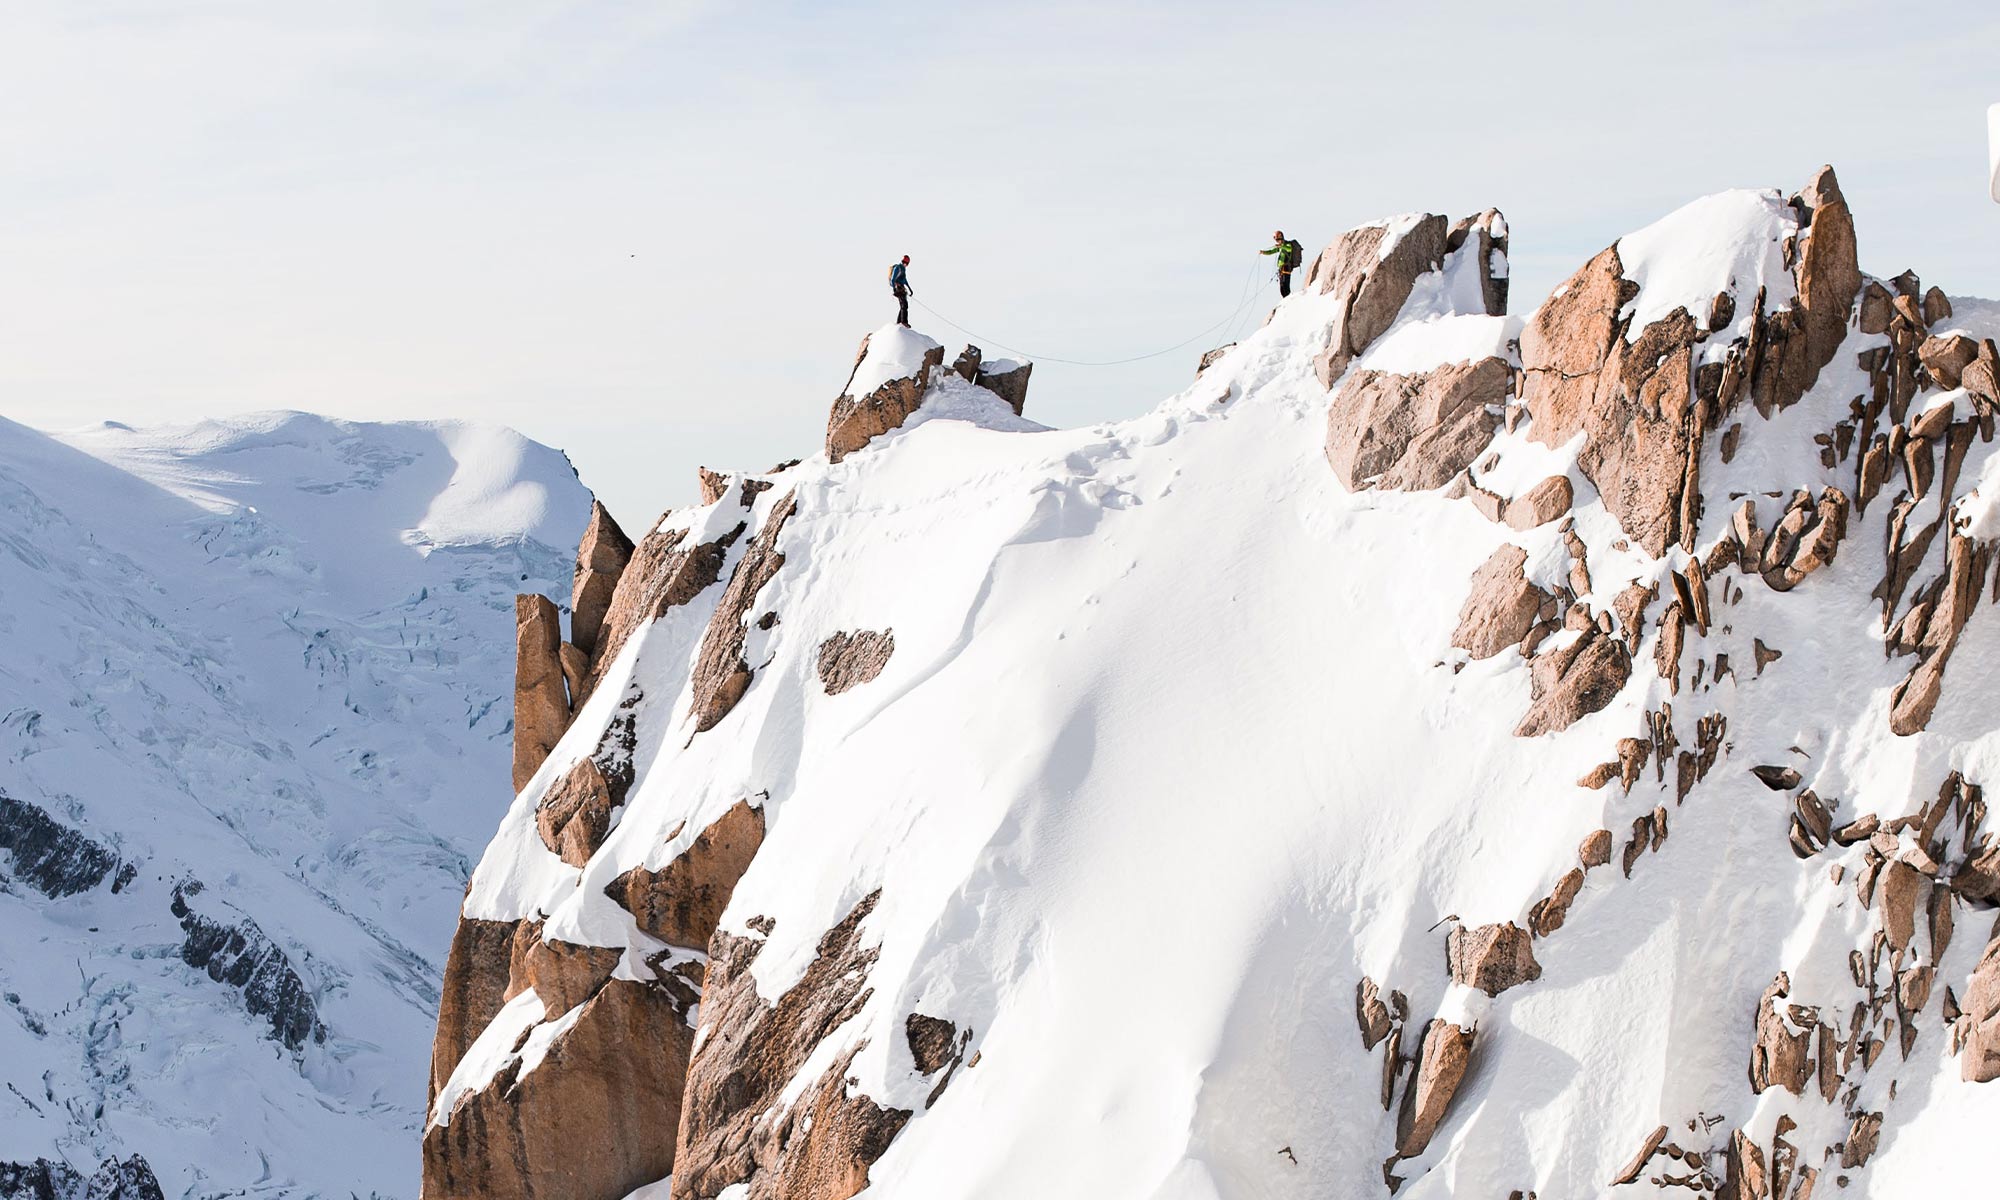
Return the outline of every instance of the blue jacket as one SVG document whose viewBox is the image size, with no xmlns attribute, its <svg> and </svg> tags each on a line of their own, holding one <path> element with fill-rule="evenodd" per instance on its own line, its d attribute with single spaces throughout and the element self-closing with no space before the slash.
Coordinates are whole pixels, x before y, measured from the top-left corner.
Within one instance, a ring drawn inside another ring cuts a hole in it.
<svg viewBox="0 0 2000 1200">
<path fill-rule="evenodd" d="M 892 288 L 901 287 L 908 287 L 907 271 L 904 264 L 897 262 L 890 268 L 889 279 Z"/>
</svg>

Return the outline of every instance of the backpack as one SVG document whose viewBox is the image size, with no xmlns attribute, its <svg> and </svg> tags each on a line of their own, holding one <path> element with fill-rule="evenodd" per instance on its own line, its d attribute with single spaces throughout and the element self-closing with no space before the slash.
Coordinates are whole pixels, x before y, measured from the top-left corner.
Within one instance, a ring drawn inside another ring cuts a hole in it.
<svg viewBox="0 0 2000 1200">
<path fill-rule="evenodd" d="M 1284 244 L 1284 248 L 1279 256 L 1281 268 L 1295 268 L 1302 260 L 1302 247 L 1299 242 L 1294 239 L 1288 239 Z"/>
</svg>

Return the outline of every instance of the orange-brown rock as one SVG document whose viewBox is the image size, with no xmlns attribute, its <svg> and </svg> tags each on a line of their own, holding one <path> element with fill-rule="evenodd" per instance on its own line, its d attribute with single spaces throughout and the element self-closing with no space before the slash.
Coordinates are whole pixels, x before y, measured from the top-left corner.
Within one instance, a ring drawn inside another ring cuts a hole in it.
<svg viewBox="0 0 2000 1200">
<path fill-rule="evenodd" d="M 1521 642 L 1551 596 L 1525 579 L 1526 551 L 1508 543 L 1498 548 L 1472 576 L 1469 593 L 1461 608 L 1459 620 L 1451 639 L 1451 645 L 1467 651 L 1474 659 L 1485 659 Z"/>
<path fill-rule="evenodd" d="M 516 663 L 513 744 L 513 784 L 518 793 L 543 763 L 566 729 L 571 712 L 560 659 L 561 634 L 559 614 L 554 604 L 541 594 L 516 596 Z"/>
<path fill-rule="evenodd" d="M 569 865 L 582 868 L 602 844 L 610 829 L 614 804 L 607 781 L 597 763 L 590 756 L 581 759 L 547 790 L 537 808 L 536 824 L 543 843 Z"/>
<path fill-rule="evenodd" d="M 1009 404 L 1016 415 L 1022 415 L 1033 365 L 1031 362 L 1014 362 L 1007 360 L 995 360 L 979 364 L 972 382 L 998 396 Z"/>
<path fill-rule="evenodd" d="M 1922 319 L 1927 327 L 1936 325 L 1952 317 L 1953 309 L 1947 296 L 1938 287 L 1933 286 L 1924 293 L 1921 306 Z"/>
<path fill-rule="evenodd" d="M 1790 984 L 1788 975 L 1780 972 L 1760 999 L 1756 1016 L 1756 1039 L 1752 1053 L 1750 1080 L 1753 1092 L 1761 1093 L 1775 1085 L 1795 1095 L 1802 1095 L 1813 1068 L 1812 1051 L 1813 1036 L 1818 1022 L 1817 1011 L 1789 1003 Z"/>
<path fill-rule="evenodd" d="M 817 657 L 817 674 L 827 695 L 836 695 L 871 681 L 885 668 L 894 650 L 893 630 L 875 631 L 862 630 L 852 633 L 838 632 L 821 643 Z"/>
<path fill-rule="evenodd" d="M 633 633 L 678 606 L 686 605 L 719 580 L 728 550 L 742 535 L 746 526 L 738 525 L 715 540 L 689 545 L 684 530 L 656 531 L 641 541 L 616 587 L 603 625 L 591 670 L 577 707 L 596 687 Z"/>
<path fill-rule="evenodd" d="M 1426 490 L 1444 486 L 1465 469 L 1490 442 L 1500 423 L 1497 408 L 1504 403 L 1511 384 L 1511 370 L 1503 359 L 1491 357 L 1472 362 L 1447 365 L 1425 373 L 1405 375 L 1366 370 L 1348 376 L 1329 407 L 1326 456 L 1348 490 L 1375 485 L 1386 490 Z"/>
<path fill-rule="evenodd" d="M 1327 347 L 1315 360 L 1315 371 L 1322 385 L 1330 389 L 1356 356 L 1391 326 L 1418 278 L 1442 265 L 1448 237 L 1446 217 L 1434 214 L 1422 216 L 1384 251 L 1394 235 L 1386 222 L 1347 231 L 1319 254 L 1309 268 L 1305 287 L 1310 291 L 1338 296 L 1340 313 L 1329 330 Z"/>
<path fill-rule="evenodd" d="M 740 800 L 693 840 L 680 854 L 656 870 L 638 866 L 617 877 L 605 890 L 607 895 L 633 915 L 638 928 L 652 937 L 683 948 L 706 950 L 736 885 L 749 866 L 765 835 L 763 812 Z"/>
<path fill-rule="evenodd" d="M 919 1075 L 930 1076 L 950 1064 L 957 1050 L 958 1032 L 953 1022 L 919 1013 L 910 1013 L 906 1019 L 905 1026 L 906 1041 L 911 1051 L 913 1060 Z"/>
<path fill-rule="evenodd" d="M 1579 893 L 1585 878 L 1585 868 L 1578 867 L 1570 870 L 1561 877 L 1549 896 L 1538 902 L 1530 911 L 1529 928 L 1536 937 L 1546 937 L 1560 929 L 1566 922 L 1568 910 Z"/>
<path fill-rule="evenodd" d="M 620 577 L 631 559 L 635 546 L 600 502 L 593 501 L 591 518 L 581 541 L 573 575 L 571 630 L 570 642 L 587 657 L 594 653 Z"/>
<path fill-rule="evenodd" d="M 543 1003 L 546 1020 L 554 1020 L 591 998 L 608 981 L 624 953 L 616 948 L 584 945 L 538 937 L 529 945 L 525 958 L 526 981 Z"/>
<path fill-rule="evenodd" d="M 1357 986 L 1356 1003 L 1356 1016 L 1365 1049 L 1371 1050 L 1391 1033 L 1393 1026 L 1391 1010 L 1381 998 L 1378 985 L 1370 978 L 1365 976 Z"/>
<path fill-rule="evenodd" d="M 434 1098 L 473 1042 L 505 1004 L 512 967 L 512 951 L 518 922 L 484 920 L 461 916 L 453 936 L 446 964 L 430 1069 L 429 1097 Z"/>
<path fill-rule="evenodd" d="M 1972 976 L 1962 1004 L 1965 1039 L 1961 1055 L 1961 1074 L 1964 1081 L 1982 1083 L 2000 1079 L 2000 938 L 1988 945 Z"/>
<path fill-rule="evenodd" d="M 1803 323 L 1809 357 L 1799 390 L 1800 394 L 1815 383 L 1821 369 L 1831 362 L 1846 334 L 1851 310 L 1862 283 L 1853 218 L 1831 167 L 1823 165 L 1797 197 L 1806 210 L 1807 220 L 1795 273 L 1798 292 L 1797 306 Z"/>
<path fill-rule="evenodd" d="M 1455 926 L 1447 938 L 1447 968 L 1452 979 L 1462 985 L 1476 988 L 1494 997 L 1508 989 L 1539 978 L 1542 972 L 1534 956 L 1530 931 L 1509 922 L 1476 927 Z"/>
<path fill-rule="evenodd" d="M 1604 635 L 1593 626 L 1560 648 L 1536 654 L 1531 667 L 1533 702 L 1514 732 L 1519 737 L 1534 737 L 1564 729 L 1582 717 L 1601 710 L 1613 700 L 1630 676 L 1630 657 L 1620 641 Z"/>
<path fill-rule="evenodd" d="M 786 559 L 775 547 L 784 526 L 796 509 L 796 492 L 789 493 L 773 506 L 763 526 L 743 556 L 711 618 L 699 651 L 693 673 L 691 713 L 697 733 L 711 729 L 733 709 L 749 686 L 753 671 L 742 655 L 746 633 L 745 619 L 758 592 L 774 577 Z"/>
<path fill-rule="evenodd" d="M 1396 1152 L 1400 1157 L 1411 1158 L 1423 1153 L 1441 1125 L 1469 1066 L 1475 1031 L 1439 1018 L 1429 1023 L 1417 1054 L 1416 1077 L 1406 1090 L 1398 1118 Z"/>
<path fill-rule="evenodd" d="M 1547 523 L 1567 513 L 1574 500 L 1572 485 L 1566 476 L 1551 476 L 1535 484 L 1525 492 L 1509 501 L 1504 512 L 1504 519 L 1511 528 L 1524 531 Z"/>
<path fill-rule="evenodd" d="M 444 1124 L 432 1124 L 424 1132 L 422 1194 L 429 1200 L 617 1200 L 642 1185 L 665 1178 L 674 1168 L 674 1141 L 664 1134 L 681 1122 L 681 1094 L 693 1033 L 684 1020 L 684 1005 L 663 985 L 612 979 L 585 1003 L 572 1026 L 553 1041 L 541 1063 L 524 1075 L 511 1065 L 483 1089 L 462 1097 Z"/>
<path fill-rule="evenodd" d="M 1894 312 L 1891 293 L 1879 283 L 1870 281 L 1861 294 L 1858 318 L 1859 329 L 1865 334 L 1878 335 L 1887 332 Z"/>
<path fill-rule="evenodd" d="M 1613 837 L 1609 829 L 1598 829 L 1587 835 L 1579 847 L 1578 856 L 1583 867 L 1587 869 L 1608 864 L 1610 860 L 1613 846 Z"/>
<path fill-rule="evenodd" d="M 1582 432 L 1586 439 L 1577 463 L 1631 539 L 1656 556 L 1681 536 L 1681 499 L 1690 475 L 1689 458 L 1700 449 L 1691 407 L 1695 396 L 1691 347 L 1702 332 L 1684 308 L 1627 338 L 1626 322 L 1618 315 L 1637 287 L 1625 278 L 1615 245 L 1596 256 L 1539 309 L 1522 334 L 1523 401 L 1534 418 L 1532 438 L 1558 448 Z"/>
<path fill-rule="evenodd" d="M 689 1069 L 673 1170 L 672 1200 L 713 1200 L 731 1185 L 745 1185 L 744 1200 L 846 1199 L 867 1186 L 869 1168 L 911 1116 L 908 1110 L 886 1109 L 846 1085 L 847 1067 L 860 1044 L 847 1047 L 794 1104 L 783 1104 L 782 1095 L 820 1043 L 858 1012 L 870 993 L 866 984 L 876 951 L 863 947 L 860 926 L 880 895 L 876 892 L 821 938 L 815 958 L 798 983 L 771 1005 L 760 997 L 750 969 L 763 942 L 722 932 L 714 938 L 701 1010 L 704 1039 Z"/>
<path fill-rule="evenodd" d="M 704 506 L 716 503 L 727 493 L 731 477 L 724 473 L 714 471 L 706 467 L 698 467 L 698 485 L 701 502 Z"/>
<path fill-rule="evenodd" d="M 923 398 L 943 361 L 943 346 L 934 346 L 927 350 L 915 374 L 886 381 L 865 396 L 853 396 L 846 389 L 835 402 L 830 413 L 826 438 L 826 451 L 831 462 L 838 462 L 879 435 L 898 428 L 921 406 Z M 848 384 L 851 391 L 856 372 L 867 357 L 873 333 L 863 337 Z"/>
<path fill-rule="evenodd" d="M 1948 389 L 1960 387 L 1964 370 L 1978 357 L 1978 344 L 1971 338 L 1962 334 L 1953 334 L 1947 337 L 1931 336 L 1924 339 L 1918 350 L 1918 360 L 1939 386 Z"/>
</svg>

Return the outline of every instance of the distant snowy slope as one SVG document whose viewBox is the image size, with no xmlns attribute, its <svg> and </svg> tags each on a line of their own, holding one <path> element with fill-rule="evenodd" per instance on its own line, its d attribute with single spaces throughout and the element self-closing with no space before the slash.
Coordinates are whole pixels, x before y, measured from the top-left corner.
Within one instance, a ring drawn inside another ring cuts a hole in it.
<svg viewBox="0 0 2000 1200">
<path fill-rule="evenodd" d="M 567 603 L 573 547 L 591 502 L 563 455 L 503 429 L 463 424 L 362 424 L 275 412 L 181 428 L 139 430 L 113 425 L 51 436 L 0 419 L 0 1028 L 0 1164 L 56 1160 L 89 1175 L 103 1159 L 143 1155 L 168 1195 L 414 1195 L 425 1056 L 452 911 L 507 788 L 513 594 L 537 590 Z"/>
</svg>

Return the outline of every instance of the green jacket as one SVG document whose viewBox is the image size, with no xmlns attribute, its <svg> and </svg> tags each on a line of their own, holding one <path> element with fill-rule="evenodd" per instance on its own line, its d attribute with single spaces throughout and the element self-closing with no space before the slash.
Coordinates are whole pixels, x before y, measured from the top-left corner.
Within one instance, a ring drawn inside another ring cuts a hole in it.
<svg viewBox="0 0 2000 1200">
<path fill-rule="evenodd" d="M 1299 263 L 1302 256 L 1299 242 L 1289 239 L 1259 252 L 1264 255 L 1278 254 L 1278 266 L 1281 271 L 1293 270 Z"/>
</svg>

